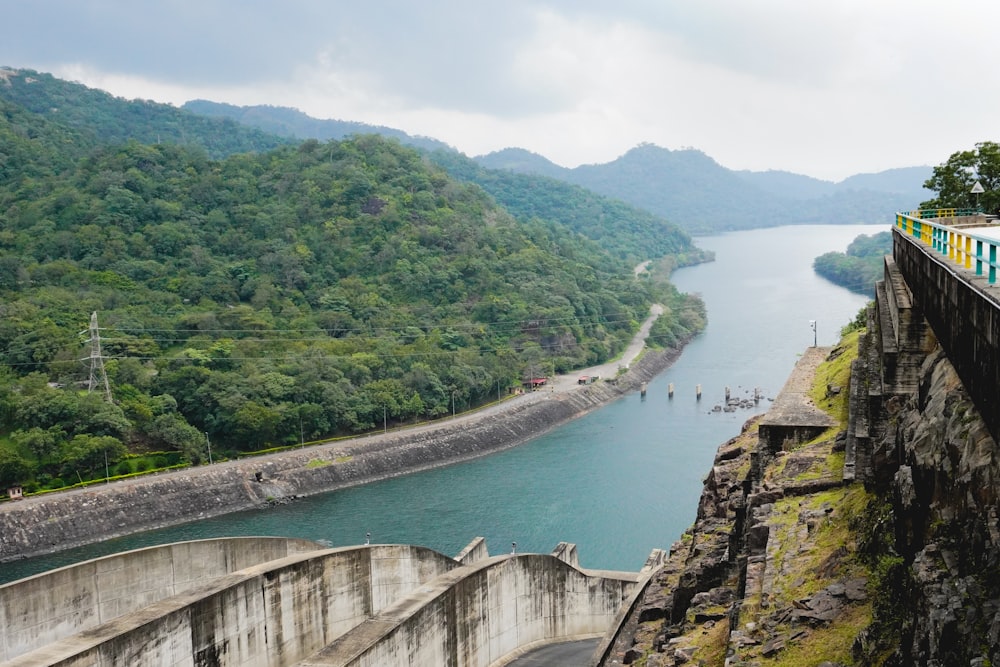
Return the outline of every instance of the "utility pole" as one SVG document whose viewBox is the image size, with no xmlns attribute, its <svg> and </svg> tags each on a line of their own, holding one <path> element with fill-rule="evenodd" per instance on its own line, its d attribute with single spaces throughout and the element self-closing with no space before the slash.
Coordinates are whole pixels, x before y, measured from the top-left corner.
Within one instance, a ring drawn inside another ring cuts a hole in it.
<svg viewBox="0 0 1000 667">
<path fill-rule="evenodd" d="M 95 310 L 91 317 L 89 329 L 89 362 L 90 368 L 88 386 L 88 393 L 92 392 L 99 381 L 103 385 L 106 401 L 112 404 L 113 400 L 105 368 L 101 348 L 97 314 Z"/>
<path fill-rule="evenodd" d="M 209 460 L 210 465 L 213 464 L 213 460 L 212 456 L 211 445 L 208 432 L 206 430 L 205 434 L 208 454 Z"/>
</svg>

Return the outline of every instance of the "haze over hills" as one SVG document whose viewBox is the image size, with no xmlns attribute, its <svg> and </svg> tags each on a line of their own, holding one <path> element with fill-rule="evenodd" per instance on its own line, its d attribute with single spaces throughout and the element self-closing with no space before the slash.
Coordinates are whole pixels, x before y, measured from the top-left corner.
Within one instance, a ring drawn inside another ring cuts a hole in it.
<svg viewBox="0 0 1000 667">
<path fill-rule="evenodd" d="M 268 105 L 238 106 L 204 100 L 195 100 L 184 103 L 181 108 L 203 116 L 227 119 L 283 137 L 299 139 L 312 138 L 323 141 L 334 139 L 340 140 L 356 134 L 376 134 L 397 139 L 403 144 L 427 150 L 455 150 L 446 143 L 429 137 L 414 136 L 397 129 L 358 122 L 338 120 L 324 120 L 313 118 L 296 109 Z"/>
<path fill-rule="evenodd" d="M 932 167 L 915 167 L 890 170 L 876 174 L 860 174 L 836 183 L 781 171 L 753 172 L 728 170 L 702 152 L 694 149 L 671 150 L 643 143 L 611 163 L 582 166 L 570 169 L 555 165 L 541 156 L 522 149 L 511 148 L 474 158 L 488 168 L 540 174 L 568 181 L 661 215 L 694 233 L 805 223 L 845 224 L 882 222 L 895 211 L 913 209 L 933 194 L 921 186 L 932 174 Z"/>
<path fill-rule="evenodd" d="M 921 186 L 931 176 L 932 168 L 923 166 L 890 170 L 876 174 L 859 174 L 836 183 L 781 171 L 756 172 L 727 170 L 701 151 L 691 149 L 671 150 L 643 143 L 611 163 L 565 168 L 540 155 L 520 148 L 508 148 L 474 158 L 483 168 L 544 176 L 574 184 L 654 213 L 693 233 L 808 223 L 847 224 L 881 222 L 897 210 L 910 210 L 932 195 Z M 402 142 L 424 148 L 440 148 L 456 152 L 441 141 L 410 136 L 399 130 L 337 120 L 318 120 L 293 109 L 265 106 L 241 107 L 199 100 L 185 104 L 184 108 L 215 116 L 224 116 L 258 128 L 300 138 L 339 138 L 354 132 L 374 132 L 399 138 Z"/>
</svg>

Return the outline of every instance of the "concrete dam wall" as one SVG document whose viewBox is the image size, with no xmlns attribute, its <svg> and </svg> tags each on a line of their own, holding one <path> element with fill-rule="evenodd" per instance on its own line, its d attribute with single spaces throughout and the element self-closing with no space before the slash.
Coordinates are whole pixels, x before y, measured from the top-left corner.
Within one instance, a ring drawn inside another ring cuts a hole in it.
<svg viewBox="0 0 1000 667">
<path fill-rule="evenodd" d="M 192 548 L 216 563 L 217 576 L 84 629 L 72 628 L 72 620 L 56 630 L 62 636 L 52 642 L 52 630 L 35 634 L 32 649 L 10 659 L 4 666 L 77 665 L 272 665 L 445 665 L 486 667 L 526 646 L 584 636 L 598 636 L 606 632 L 640 577 L 637 573 L 586 573 L 561 559 L 572 559 L 572 550 L 562 549 L 561 556 L 530 554 L 489 557 L 480 542 L 467 551 L 484 557 L 467 565 L 428 549 L 405 545 L 376 545 L 294 553 L 235 571 L 225 562 L 234 545 L 231 540 L 209 540 L 131 552 L 93 562 L 109 567 L 102 589 L 121 591 L 134 585 L 133 576 L 145 563 L 169 561 L 170 549 L 179 549 L 173 555 L 192 554 Z M 28 606 L 37 617 L 44 618 L 62 604 L 79 607 L 78 613 L 101 605 L 86 596 L 68 597 L 69 591 L 93 578 L 91 564 L 63 569 L 66 586 Z M 52 573 L 8 585 L 1 602 L 7 608 L 32 579 L 51 579 Z M 291 541 L 288 550 L 310 546 Z M 280 554 L 280 545 L 263 545 Z"/>
<path fill-rule="evenodd" d="M 0 663 L 36 648 L 92 628 L 141 608 L 250 566 L 286 557 L 291 554 L 324 549 L 320 544 L 298 539 L 255 537 L 191 541 L 130 551 L 69 566 L 0 586 Z"/>
</svg>

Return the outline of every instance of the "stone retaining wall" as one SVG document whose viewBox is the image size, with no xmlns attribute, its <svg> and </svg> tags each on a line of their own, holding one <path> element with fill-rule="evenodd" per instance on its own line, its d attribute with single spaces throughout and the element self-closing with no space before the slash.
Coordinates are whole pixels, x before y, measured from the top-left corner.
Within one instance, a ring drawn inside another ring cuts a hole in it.
<svg viewBox="0 0 1000 667">
<path fill-rule="evenodd" d="M 29 557 L 137 532 L 258 507 L 274 501 L 325 492 L 478 457 L 519 445 L 638 388 L 672 363 L 680 351 L 649 351 L 618 380 L 580 387 L 565 393 L 542 392 L 515 400 L 519 402 L 471 420 L 445 422 L 436 428 L 397 432 L 158 475 L 63 493 L 38 496 L 0 506 L 0 562 Z"/>
</svg>

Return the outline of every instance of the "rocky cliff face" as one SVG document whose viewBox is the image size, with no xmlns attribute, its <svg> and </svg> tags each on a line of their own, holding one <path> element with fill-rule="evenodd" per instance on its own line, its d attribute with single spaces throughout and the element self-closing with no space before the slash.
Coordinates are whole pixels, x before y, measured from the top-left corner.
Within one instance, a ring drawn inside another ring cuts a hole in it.
<svg viewBox="0 0 1000 667">
<path fill-rule="evenodd" d="M 812 659 L 819 654 L 842 665 L 852 661 L 852 639 L 868 624 L 871 614 L 866 567 L 853 557 L 856 549 L 849 530 L 867 499 L 862 485 L 843 482 L 844 438 L 835 427 L 804 443 L 770 436 L 765 418 L 757 418 L 746 424 L 741 435 L 721 446 L 705 482 L 694 527 L 672 546 L 670 559 L 650 583 L 641 602 L 601 664 L 636 664 L 645 667 L 683 665 L 819 664 Z M 846 347 L 828 351 L 833 359 L 821 366 L 800 362 L 786 386 L 830 382 L 824 408 L 844 404 L 838 384 L 846 377 Z"/>
<path fill-rule="evenodd" d="M 672 548 L 668 563 L 653 577 L 642 600 L 600 665 L 784 665 L 983 666 L 1000 664 L 1000 451 L 932 332 L 918 331 L 908 342 L 885 335 L 887 313 L 872 309 L 868 333 L 860 338 L 849 378 L 834 371 L 854 349 L 834 350 L 830 360 L 814 372 L 815 386 L 827 386 L 828 407 L 841 418 L 840 426 L 808 442 L 786 443 L 779 452 L 768 451 L 758 434 L 759 422 L 748 423 L 741 435 L 721 446 L 705 484 L 695 524 Z M 837 389 L 850 386 L 842 412 L 837 408 Z M 891 347 L 887 370 L 883 346 Z M 908 360 L 904 378 L 898 359 Z"/>
<path fill-rule="evenodd" d="M 884 618 L 876 618 L 876 635 L 861 637 L 874 647 L 891 651 L 885 665 L 1000 665 L 1000 521 L 998 517 L 998 492 L 1000 488 L 997 447 L 946 357 L 938 348 L 926 357 L 920 371 L 919 391 L 911 397 L 891 402 L 886 411 L 887 426 L 883 437 L 875 443 L 872 490 L 884 503 L 886 539 L 879 557 L 883 562 L 898 563 L 898 573 L 887 580 L 881 594 L 900 603 L 895 610 L 887 609 Z M 877 646 L 896 642 L 898 646 Z"/>
</svg>

